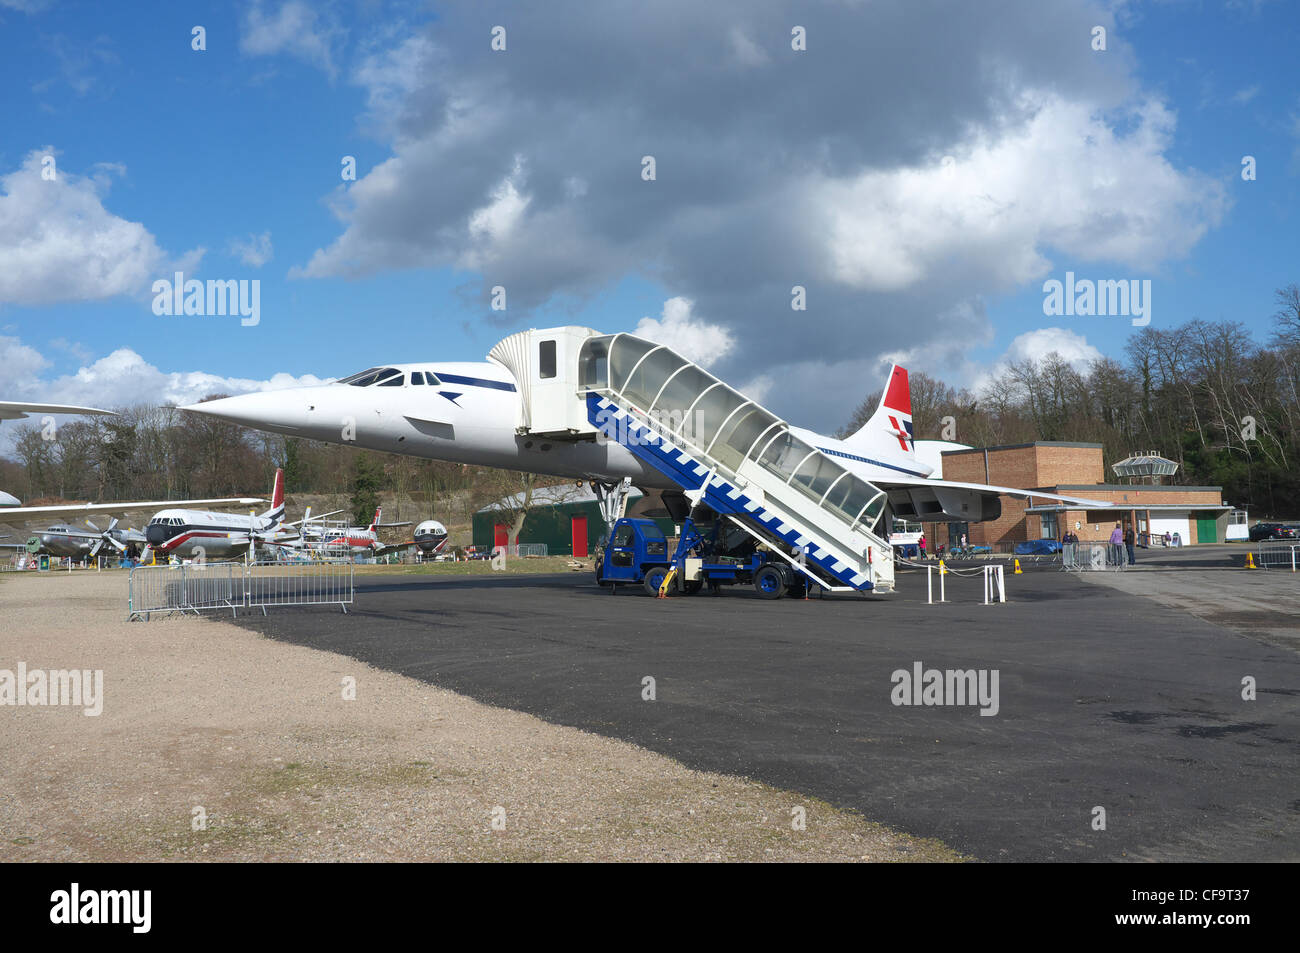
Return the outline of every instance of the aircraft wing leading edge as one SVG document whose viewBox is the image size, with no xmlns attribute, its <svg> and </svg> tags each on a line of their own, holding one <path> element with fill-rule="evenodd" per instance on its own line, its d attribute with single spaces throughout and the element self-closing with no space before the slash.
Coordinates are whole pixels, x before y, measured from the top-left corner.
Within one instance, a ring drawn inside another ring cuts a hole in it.
<svg viewBox="0 0 1300 953">
<path fill-rule="evenodd" d="M 266 502 L 265 498 L 222 498 L 172 501 L 150 501 L 111 503 L 90 503 L 35 506 L 0 507 L 0 522 L 11 522 L 11 517 L 27 517 L 40 515 L 89 513 L 98 512 L 122 513 L 140 510 L 156 510 L 168 508 L 199 507 L 218 505 L 252 505 Z"/>
<path fill-rule="evenodd" d="M 10 401 L 0 401 L 0 420 L 9 420 L 24 419 L 33 414 L 94 415 L 117 415 L 115 411 L 72 405 L 67 405 Z"/>
</svg>

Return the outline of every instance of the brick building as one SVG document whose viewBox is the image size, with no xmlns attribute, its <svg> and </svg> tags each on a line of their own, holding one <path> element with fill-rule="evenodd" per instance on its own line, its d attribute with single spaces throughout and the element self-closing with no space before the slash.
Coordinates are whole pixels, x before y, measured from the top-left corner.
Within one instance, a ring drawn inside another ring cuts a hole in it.
<svg viewBox="0 0 1300 953">
<path fill-rule="evenodd" d="M 943 479 L 1029 489 L 1117 504 L 1116 509 L 1090 510 L 1048 499 L 1001 497 L 1001 516 L 996 520 L 979 523 L 926 523 L 926 532 L 935 545 L 951 546 L 964 532 L 972 544 L 1002 548 L 1021 542 L 1045 538 L 1059 540 L 1068 529 L 1084 541 L 1107 541 L 1117 521 L 1141 534 L 1177 534 L 1182 545 L 1224 541 L 1231 511 L 1223 502 L 1221 488 L 1106 483 L 1101 444 L 1040 441 L 1026 444 L 954 450 L 943 453 Z"/>
</svg>

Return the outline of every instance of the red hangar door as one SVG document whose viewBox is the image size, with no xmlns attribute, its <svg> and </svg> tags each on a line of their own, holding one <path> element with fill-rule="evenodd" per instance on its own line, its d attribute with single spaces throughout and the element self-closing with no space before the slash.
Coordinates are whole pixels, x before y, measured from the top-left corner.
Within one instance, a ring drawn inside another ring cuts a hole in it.
<svg viewBox="0 0 1300 953">
<path fill-rule="evenodd" d="M 508 533 L 509 527 L 504 524 L 496 524 L 494 527 L 494 548 L 500 547 L 508 550 Z"/>
<path fill-rule="evenodd" d="M 572 516 L 571 521 L 572 555 L 576 558 L 586 558 L 588 554 L 588 524 L 586 516 Z"/>
</svg>

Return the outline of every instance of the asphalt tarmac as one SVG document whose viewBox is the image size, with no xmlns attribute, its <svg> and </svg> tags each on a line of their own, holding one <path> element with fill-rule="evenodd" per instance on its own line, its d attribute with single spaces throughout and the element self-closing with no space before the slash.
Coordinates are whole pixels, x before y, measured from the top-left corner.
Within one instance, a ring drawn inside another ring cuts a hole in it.
<svg viewBox="0 0 1300 953">
<path fill-rule="evenodd" d="M 337 652 L 498 705 L 639 744 L 698 768 L 743 775 L 819 798 L 915 835 L 933 837 L 984 861 L 1296 861 L 1300 851 L 1300 656 L 1147 599 L 1049 570 L 1007 576 L 1008 604 L 983 606 L 980 578 L 949 578 L 947 605 L 926 605 L 925 574 L 900 574 L 898 596 L 763 601 L 743 589 L 656 601 L 631 588 L 611 597 L 587 575 L 451 577 L 407 575 L 357 577 L 356 602 L 348 615 L 322 608 L 277 609 L 238 621 L 277 639 Z M 912 672 L 916 663 L 926 669 L 981 670 L 998 675 L 997 714 L 981 715 L 978 705 L 898 705 L 894 672 Z M 1255 679 L 1256 699 L 1242 699 L 1245 678 Z M 654 701 L 646 700 L 645 677 L 654 678 Z"/>
</svg>

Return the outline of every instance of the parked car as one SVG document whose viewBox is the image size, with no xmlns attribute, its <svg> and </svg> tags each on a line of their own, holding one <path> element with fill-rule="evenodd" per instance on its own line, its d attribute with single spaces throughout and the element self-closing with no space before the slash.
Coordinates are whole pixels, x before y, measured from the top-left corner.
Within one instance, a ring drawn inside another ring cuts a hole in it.
<svg viewBox="0 0 1300 953">
<path fill-rule="evenodd" d="M 1278 523 L 1267 523 L 1261 522 L 1250 528 L 1249 537 L 1251 541 L 1274 540 L 1289 540 L 1300 539 L 1300 531 L 1293 525 Z"/>
</svg>

